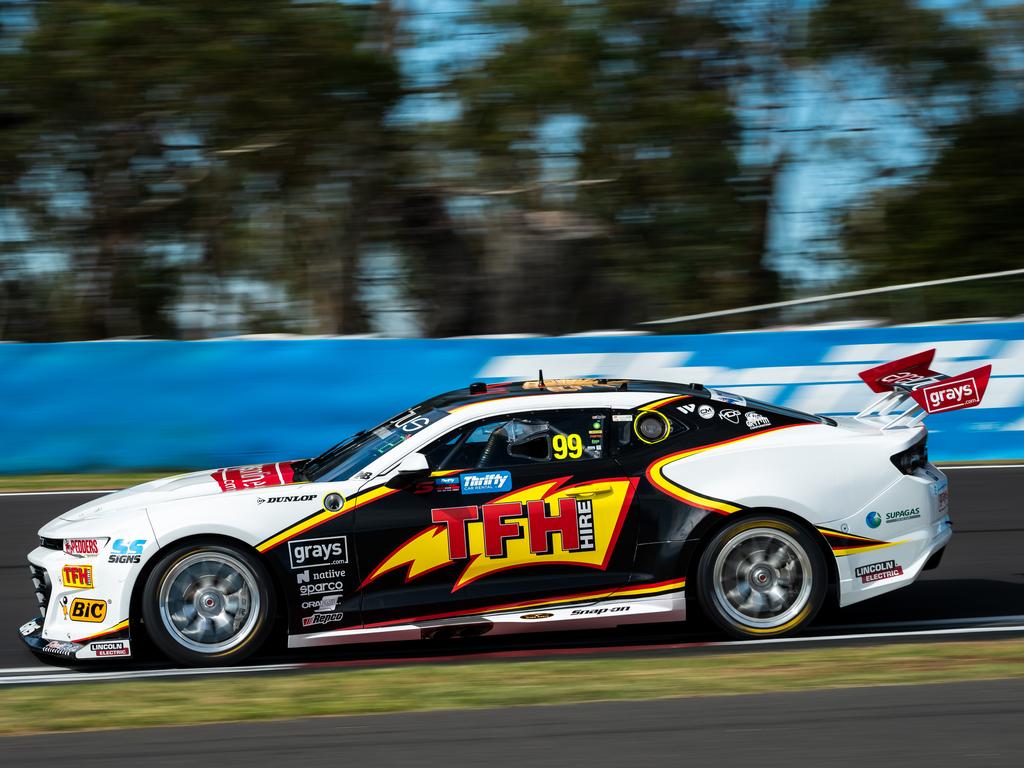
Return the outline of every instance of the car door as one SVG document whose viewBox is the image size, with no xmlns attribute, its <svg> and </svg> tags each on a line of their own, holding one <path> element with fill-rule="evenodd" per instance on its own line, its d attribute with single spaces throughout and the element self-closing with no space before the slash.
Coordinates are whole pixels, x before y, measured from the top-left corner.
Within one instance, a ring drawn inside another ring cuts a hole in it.
<svg viewBox="0 0 1024 768">
<path fill-rule="evenodd" d="M 597 599 L 629 581 L 635 551 L 636 526 L 629 513 L 638 479 L 625 477 L 607 447 L 611 413 L 601 409 L 566 409 L 505 414 L 476 421 L 451 431 L 424 449 L 432 474 L 355 513 L 355 528 L 364 579 L 361 586 L 363 619 L 369 625 L 462 615 L 559 599 Z"/>
</svg>

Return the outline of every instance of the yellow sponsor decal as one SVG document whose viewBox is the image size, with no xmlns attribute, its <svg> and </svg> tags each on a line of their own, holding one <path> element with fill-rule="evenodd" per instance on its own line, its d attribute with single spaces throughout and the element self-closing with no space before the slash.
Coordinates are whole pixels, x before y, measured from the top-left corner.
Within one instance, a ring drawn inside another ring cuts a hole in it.
<svg viewBox="0 0 1024 768">
<path fill-rule="evenodd" d="M 100 623 L 106 619 L 107 607 L 107 601 L 85 598 L 75 598 L 71 603 L 69 608 L 68 615 L 71 621 L 81 622 Z"/>
<path fill-rule="evenodd" d="M 561 564 L 606 569 L 634 492 L 636 480 L 627 478 L 601 479 L 564 487 L 567 477 L 528 486 L 481 505 L 432 509 L 434 524 L 409 539 L 379 564 L 365 581 L 363 586 L 392 571 L 406 568 L 406 582 L 454 562 L 466 563 L 452 588 L 453 592 L 477 580 L 498 572 L 526 566 Z"/>
<path fill-rule="evenodd" d="M 91 589 L 94 587 L 93 576 L 93 567 L 90 565 L 73 565 L 65 564 L 62 569 L 62 584 L 66 587 L 82 589 Z"/>
</svg>

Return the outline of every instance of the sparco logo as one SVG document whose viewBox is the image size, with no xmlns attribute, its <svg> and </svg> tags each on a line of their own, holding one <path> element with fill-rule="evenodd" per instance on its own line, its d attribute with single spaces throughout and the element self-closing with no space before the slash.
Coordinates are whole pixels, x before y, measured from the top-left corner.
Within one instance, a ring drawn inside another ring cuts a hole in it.
<svg viewBox="0 0 1024 768">
<path fill-rule="evenodd" d="M 303 502 L 315 500 L 318 497 L 313 493 L 313 495 L 293 496 L 270 497 L 265 499 L 261 498 L 256 499 L 258 504 L 266 503 L 270 504 L 275 503 L 282 503 Z"/>
<path fill-rule="evenodd" d="M 859 577 L 863 583 L 869 583 L 902 575 L 903 571 L 902 567 L 893 560 L 879 562 L 857 567 L 855 571 L 855 576 Z"/>
<path fill-rule="evenodd" d="M 345 536 L 325 538 L 298 540 L 289 542 L 289 556 L 291 569 L 307 568 L 347 563 L 347 540 Z"/>
<path fill-rule="evenodd" d="M 326 592 L 342 592 L 344 589 L 344 583 L 340 581 L 326 582 L 300 585 L 299 590 L 300 596 L 304 597 L 316 595 L 320 595 Z"/>
</svg>

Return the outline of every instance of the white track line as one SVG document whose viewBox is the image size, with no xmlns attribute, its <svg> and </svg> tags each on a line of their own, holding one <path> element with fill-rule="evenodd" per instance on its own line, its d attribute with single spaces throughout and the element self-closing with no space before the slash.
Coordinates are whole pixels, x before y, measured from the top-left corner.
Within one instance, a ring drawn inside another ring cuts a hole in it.
<svg viewBox="0 0 1024 768">
<path fill-rule="evenodd" d="M 192 677 L 228 674 L 290 671 L 313 668 L 314 664 L 291 663 L 261 666 L 246 666 L 199 669 L 129 670 L 121 672 L 84 672 L 71 670 L 51 674 L 46 670 L 40 674 L 12 675 L 6 674 L 23 669 L 0 669 L 0 685 L 55 683 L 89 683 L 97 681 L 113 681 L 181 677 Z M 988 627 L 970 627 L 929 630 L 783 638 L 692 643 L 696 647 L 747 647 L 757 645 L 785 645 L 879 639 L 887 639 L 1015 632 L 1024 632 L 1024 623 L 1006 626 Z M 654 653 L 660 650 L 656 645 L 646 649 Z M 472 656 L 467 656 L 464 660 L 470 663 L 474 660 Z M 602 649 L 594 647 L 593 652 L 599 654 Z M 543 651 L 539 651 L 537 656 L 543 656 Z M 684 642 L 683 646 L 692 645 Z"/>
<path fill-rule="evenodd" d="M 1024 468 L 1024 463 L 1016 463 L 1014 464 L 1003 464 L 949 465 L 937 465 L 939 469 L 944 471 L 954 469 L 954 470 L 971 469 L 997 469 L 1020 468 Z"/>
<path fill-rule="evenodd" d="M 848 640 L 938 636 L 960 634 L 983 634 L 1003 632 L 1024 632 L 1024 624 L 1002 626 L 969 627 L 913 631 L 891 632 L 859 633 L 835 635 L 727 641 L 705 643 L 709 646 L 733 646 L 787 644 L 794 644 L 816 642 L 830 642 Z"/>
<path fill-rule="evenodd" d="M 6 674 L 17 670 L 0 669 L 0 685 L 65 682 L 87 683 L 103 681 L 134 680 L 152 678 L 201 676 L 228 674 L 285 671 L 300 669 L 306 665 L 298 663 L 286 664 L 196 669 L 134 670 L 107 672 L 93 672 L 69 670 L 64 672 L 50 672 L 44 667 L 42 673 L 11 675 Z"/>
<path fill-rule="evenodd" d="M 44 496 L 95 494 L 107 494 L 115 492 L 120 489 L 97 489 L 93 490 L 74 490 L 50 491 L 1 492 L 0 497 Z"/>
</svg>

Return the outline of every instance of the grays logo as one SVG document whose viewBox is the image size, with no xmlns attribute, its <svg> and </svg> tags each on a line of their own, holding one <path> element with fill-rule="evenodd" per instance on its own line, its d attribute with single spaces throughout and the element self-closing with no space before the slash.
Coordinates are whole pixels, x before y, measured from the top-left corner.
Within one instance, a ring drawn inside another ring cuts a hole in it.
<svg viewBox="0 0 1024 768">
<path fill-rule="evenodd" d="M 295 540 L 288 543 L 290 566 L 292 570 L 342 564 L 346 564 L 348 560 L 347 553 L 347 540 L 346 536 L 314 539 Z"/>
</svg>

